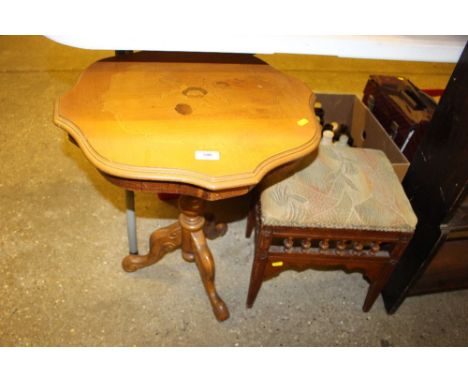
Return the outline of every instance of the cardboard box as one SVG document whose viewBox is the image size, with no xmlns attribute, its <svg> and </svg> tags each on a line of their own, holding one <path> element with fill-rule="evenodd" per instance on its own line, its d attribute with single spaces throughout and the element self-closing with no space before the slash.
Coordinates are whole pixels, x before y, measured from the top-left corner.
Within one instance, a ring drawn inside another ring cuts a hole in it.
<svg viewBox="0 0 468 382">
<path fill-rule="evenodd" d="M 409 165 L 408 161 L 382 126 L 358 97 L 353 94 L 338 94 L 316 93 L 317 101 L 322 103 L 322 106 L 325 113 L 325 122 L 330 122 L 335 121 L 341 123 L 347 124 L 351 131 L 351 134 L 354 140 L 354 146 L 367 148 L 378 149 L 384 152 L 392 164 L 395 172 L 401 182 L 407 172 Z"/>
</svg>

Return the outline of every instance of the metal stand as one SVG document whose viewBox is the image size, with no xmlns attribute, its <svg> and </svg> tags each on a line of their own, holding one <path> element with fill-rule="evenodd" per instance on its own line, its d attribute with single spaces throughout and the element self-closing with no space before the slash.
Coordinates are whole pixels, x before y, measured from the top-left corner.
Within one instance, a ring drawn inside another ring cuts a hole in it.
<svg viewBox="0 0 468 382">
<path fill-rule="evenodd" d="M 126 206 L 127 228 L 128 237 L 129 253 L 132 255 L 138 255 L 137 237 L 136 226 L 135 208 L 134 199 L 134 192 L 129 190 L 125 190 L 126 196 Z M 115 50 L 115 56 L 123 56 L 131 54 L 134 51 L 124 50 Z"/>
<path fill-rule="evenodd" d="M 134 192 L 129 190 L 125 190 L 126 200 L 126 206 L 127 228 L 129 249 L 129 253 L 133 255 L 138 255 L 137 235 L 136 226 L 135 206 L 134 199 Z"/>
</svg>

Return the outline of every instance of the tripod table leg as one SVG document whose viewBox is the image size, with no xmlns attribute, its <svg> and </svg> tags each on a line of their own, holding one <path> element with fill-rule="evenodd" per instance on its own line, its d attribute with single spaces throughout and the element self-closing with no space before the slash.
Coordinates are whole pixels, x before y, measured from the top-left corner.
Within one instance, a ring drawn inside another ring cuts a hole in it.
<svg viewBox="0 0 468 382">
<path fill-rule="evenodd" d="M 225 321 L 229 316 L 229 312 L 227 306 L 217 293 L 214 282 L 215 272 L 215 267 L 213 258 L 210 250 L 207 244 L 205 234 L 203 230 L 205 220 L 202 214 L 203 211 L 204 201 L 201 199 L 189 196 L 181 196 L 179 203 L 181 213 L 179 217 L 179 221 L 183 231 L 182 238 L 190 237 L 190 247 L 193 252 L 193 255 L 201 276 L 205 289 L 207 293 L 215 315 L 219 321 Z"/>
</svg>

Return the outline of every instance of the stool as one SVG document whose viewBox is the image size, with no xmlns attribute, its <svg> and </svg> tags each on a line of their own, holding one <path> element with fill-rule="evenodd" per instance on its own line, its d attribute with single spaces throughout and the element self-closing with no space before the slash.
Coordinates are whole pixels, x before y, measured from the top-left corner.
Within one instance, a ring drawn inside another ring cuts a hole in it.
<svg viewBox="0 0 468 382">
<path fill-rule="evenodd" d="M 310 268 L 327 269 L 343 269 L 347 271 L 360 271 L 370 284 L 362 310 L 368 312 L 390 276 L 413 234 L 417 219 L 390 162 L 382 151 L 357 148 L 335 145 L 320 145 L 315 158 L 308 158 L 294 173 L 287 176 L 278 172 L 271 175 L 266 181 L 258 201 L 249 214 L 246 233 L 248 238 L 255 227 L 255 251 L 246 306 L 252 307 L 262 283 L 285 270 L 292 269 L 300 271 Z"/>
</svg>

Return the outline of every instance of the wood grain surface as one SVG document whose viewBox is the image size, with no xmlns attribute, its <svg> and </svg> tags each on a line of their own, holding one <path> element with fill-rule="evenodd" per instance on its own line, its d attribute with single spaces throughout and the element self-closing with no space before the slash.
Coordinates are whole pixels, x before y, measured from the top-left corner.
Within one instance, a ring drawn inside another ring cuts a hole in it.
<svg viewBox="0 0 468 382">
<path fill-rule="evenodd" d="M 304 156 L 315 149 L 320 137 L 320 130 L 310 104 L 316 96 L 301 82 L 267 65 L 191 62 L 187 63 L 114 61 L 104 60 L 93 64 L 84 71 L 75 86 L 56 102 L 54 122 L 72 135 L 87 157 L 99 170 L 114 176 L 132 179 L 189 183 L 211 190 L 218 190 L 248 186 L 258 183 L 267 172 L 282 164 Z"/>
</svg>

